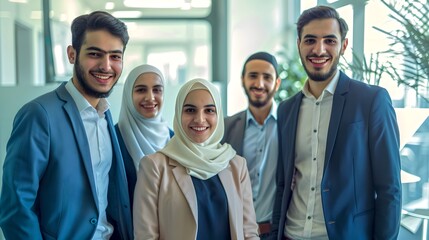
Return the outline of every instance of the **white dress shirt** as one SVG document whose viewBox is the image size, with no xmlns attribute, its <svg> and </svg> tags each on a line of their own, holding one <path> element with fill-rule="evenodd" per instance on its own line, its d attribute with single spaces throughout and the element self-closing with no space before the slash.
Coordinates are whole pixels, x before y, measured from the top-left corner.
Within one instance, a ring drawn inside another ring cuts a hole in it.
<svg viewBox="0 0 429 240">
<path fill-rule="evenodd" d="M 339 70 L 317 100 L 308 90 L 308 80 L 302 91 L 304 95 L 300 107 L 295 144 L 296 143 L 294 184 L 291 202 L 288 209 L 285 230 L 285 235 L 293 239 L 302 239 L 323 240 L 328 239 L 325 223 L 322 204 L 321 193 L 321 181 L 323 176 L 328 128 L 332 110 L 333 96 L 339 77 Z"/>
</svg>

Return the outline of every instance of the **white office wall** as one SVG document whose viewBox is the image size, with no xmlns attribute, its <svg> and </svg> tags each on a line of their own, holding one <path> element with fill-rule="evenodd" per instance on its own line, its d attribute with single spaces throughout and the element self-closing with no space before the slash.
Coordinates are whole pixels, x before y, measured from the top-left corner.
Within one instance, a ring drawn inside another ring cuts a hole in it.
<svg viewBox="0 0 429 240">
<path fill-rule="evenodd" d="M 0 85 L 14 85 L 16 81 L 15 66 L 15 53 L 14 55 L 15 48 L 14 29 L 15 25 L 14 23 L 15 19 L 14 15 L 17 11 L 16 12 L 17 5 L 9 2 L 5 0 L 0 0 L 0 29 L 1 33 L 0 42 Z"/>
<path fill-rule="evenodd" d="M 282 48 L 284 40 L 285 34 L 283 34 L 285 27 L 283 12 L 285 8 L 285 1 L 279 0 L 262 1 L 258 0 L 235 0 L 229 1 L 229 47 L 228 51 L 229 55 L 229 65 L 228 102 L 227 115 L 232 115 L 247 108 L 247 98 L 241 84 L 241 73 L 244 62 L 248 56 L 258 51 L 266 51 L 274 54 Z"/>
</svg>

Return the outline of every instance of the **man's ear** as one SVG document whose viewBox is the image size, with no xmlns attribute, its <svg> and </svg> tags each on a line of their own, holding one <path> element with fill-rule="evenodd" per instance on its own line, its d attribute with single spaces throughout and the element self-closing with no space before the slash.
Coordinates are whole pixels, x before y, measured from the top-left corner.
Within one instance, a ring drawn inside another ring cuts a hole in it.
<svg viewBox="0 0 429 240">
<path fill-rule="evenodd" d="M 75 64 L 76 58 L 77 57 L 76 50 L 70 45 L 67 47 L 67 51 L 68 59 L 71 64 Z"/>
<path fill-rule="evenodd" d="M 277 91 L 279 88 L 281 84 L 281 78 L 279 77 L 277 77 L 276 82 L 275 90 Z"/>
<path fill-rule="evenodd" d="M 343 55 L 346 49 L 347 49 L 348 43 L 348 38 L 345 38 L 342 42 L 341 50 L 340 51 L 340 55 Z"/>
</svg>

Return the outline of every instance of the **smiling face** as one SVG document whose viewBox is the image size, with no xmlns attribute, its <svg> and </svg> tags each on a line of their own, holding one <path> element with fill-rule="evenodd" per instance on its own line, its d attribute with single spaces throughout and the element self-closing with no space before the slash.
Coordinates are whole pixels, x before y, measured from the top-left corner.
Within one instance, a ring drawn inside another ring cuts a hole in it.
<svg viewBox="0 0 429 240">
<path fill-rule="evenodd" d="M 340 31 L 338 20 L 331 18 L 326 19 L 321 19 L 313 20 L 303 27 L 301 35 L 297 42 L 301 60 L 309 79 L 315 81 L 322 81 L 331 80 L 337 71 L 337 67 L 340 57 L 344 52 L 347 46 L 348 42 L 347 38 L 342 41 Z"/>
<path fill-rule="evenodd" d="M 136 80 L 134 84 L 132 95 L 133 101 L 134 106 L 141 115 L 146 118 L 152 118 L 158 115 L 161 109 L 163 102 L 163 83 L 159 75 L 151 72 L 140 74 Z"/>
<path fill-rule="evenodd" d="M 255 107 L 263 107 L 272 102 L 274 95 L 278 89 L 280 85 L 280 80 L 278 77 L 276 80 L 276 71 L 271 63 L 263 60 L 256 59 L 248 62 L 245 67 L 245 73 L 242 80 L 243 87 L 248 98 L 249 104 Z"/>
<path fill-rule="evenodd" d="M 181 125 L 185 133 L 190 140 L 195 143 L 202 143 L 206 141 L 213 133 L 216 128 L 217 124 L 217 111 L 216 106 L 212 97 L 209 91 L 200 89 L 191 91 L 187 96 L 184 102 L 181 117 Z"/>
<path fill-rule="evenodd" d="M 74 64 L 74 70 L 73 83 L 79 91 L 91 104 L 98 101 L 97 99 L 109 96 L 112 89 L 118 80 L 122 72 L 123 64 L 123 44 L 120 38 L 112 35 L 107 31 L 103 30 L 87 31 L 79 53 L 71 46 L 68 47 L 67 51 L 70 63 Z"/>
</svg>

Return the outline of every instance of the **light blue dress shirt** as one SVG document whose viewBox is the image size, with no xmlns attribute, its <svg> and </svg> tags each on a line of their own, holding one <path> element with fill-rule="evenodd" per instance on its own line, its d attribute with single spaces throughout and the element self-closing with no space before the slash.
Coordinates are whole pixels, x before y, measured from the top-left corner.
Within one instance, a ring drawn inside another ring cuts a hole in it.
<svg viewBox="0 0 429 240">
<path fill-rule="evenodd" d="M 247 109 L 246 117 L 247 115 L 243 145 L 243 157 L 247 160 L 247 164 L 251 181 L 254 206 L 256 215 L 256 219 L 258 223 L 270 221 L 271 219 L 275 195 L 276 185 L 275 179 L 278 156 L 278 136 L 276 119 L 277 121 L 277 106 L 273 101 L 273 104 L 270 113 L 264 121 L 263 125 L 260 125 L 254 118 L 249 109 Z"/>
<path fill-rule="evenodd" d="M 102 98 L 94 109 L 87 100 L 83 97 L 70 80 L 66 85 L 66 88 L 74 100 L 81 116 L 85 128 L 90 150 L 93 173 L 98 201 L 99 217 L 98 224 L 93 239 L 109 239 L 113 232 L 113 226 L 107 221 L 106 210 L 108 203 L 107 197 L 109 181 L 109 172 L 112 162 L 112 145 L 110 135 L 108 129 L 107 122 L 105 118 L 105 112 L 109 109 L 109 105 L 106 99 Z M 86 204 L 84 203 L 75 203 L 78 204 Z"/>
</svg>

